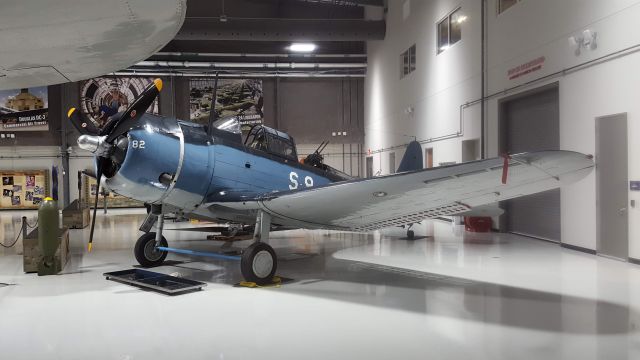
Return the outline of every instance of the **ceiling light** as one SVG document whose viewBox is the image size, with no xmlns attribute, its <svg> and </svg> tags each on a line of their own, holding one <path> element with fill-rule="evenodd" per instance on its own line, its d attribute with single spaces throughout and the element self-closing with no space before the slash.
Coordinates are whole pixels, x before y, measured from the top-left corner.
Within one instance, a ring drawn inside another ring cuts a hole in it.
<svg viewBox="0 0 640 360">
<path fill-rule="evenodd" d="M 312 52 L 316 49 L 316 45 L 312 43 L 294 43 L 289 46 L 289 50 L 293 52 Z"/>
<path fill-rule="evenodd" d="M 468 16 L 464 15 L 460 15 L 457 19 L 457 23 L 460 24 L 464 22 L 468 19 Z"/>
</svg>

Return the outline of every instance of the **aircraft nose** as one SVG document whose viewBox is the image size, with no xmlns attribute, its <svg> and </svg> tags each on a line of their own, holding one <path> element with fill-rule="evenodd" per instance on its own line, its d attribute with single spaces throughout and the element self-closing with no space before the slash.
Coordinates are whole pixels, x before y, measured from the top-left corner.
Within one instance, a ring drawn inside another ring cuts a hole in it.
<svg viewBox="0 0 640 360">
<path fill-rule="evenodd" d="M 89 135 L 84 134 L 86 135 L 81 135 L 77 140 L 78 145 L 81 149 L 95 153 L 98 149 L 100 144 L 100 140 L 101 140 L 99 136 Z"/>
</svg>

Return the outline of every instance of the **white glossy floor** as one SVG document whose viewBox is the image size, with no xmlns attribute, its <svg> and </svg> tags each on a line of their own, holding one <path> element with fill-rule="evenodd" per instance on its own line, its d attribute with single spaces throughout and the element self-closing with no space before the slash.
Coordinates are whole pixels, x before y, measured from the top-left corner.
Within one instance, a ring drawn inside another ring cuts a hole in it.
<svg viewBox="0 0 640 360">
<path fill-rule="evenodd" d="M 13 250 L 0 250 L 0 283 L 16 284 L 0 287 L 0 359 L 437 359 L 640 359 L 640 267 L 564 249 L 549 243 L 503 234 L 466 234 L 446 223 L 430 222 L 417 228 L 415 233 L 433 236 L 412 243 L 399 239 L 403 232 L 367 235 L 319 231 L 291 231 L 272 234 L 272 243 L 280 257 L 279 275 L 296 280 L 279 288 L 253 289 L 232 287 L 241 279 L 237 263 L 172 256 L 170 265 L 155 269 L 160 272 L 175 273 L 209 283 L 203 292 L 171 297 L 104 280 L 102 273 L 130 268 L 135 262 L 131 251 L 143 214 L 139 211 L 114 211 L 100 216 L 93 254 L 83 251 L 89 229 L 72 231 L 73 256 L 65 275 L 44 277 L 22 273 L 22 257 Z M 221 243 L 202 241 L 203 233 L 166 231 L 171 246 L 211 250 L 220 248 Z M 13 228 L 25 213 L 33 222 L 36 212 L 0 213 L 5 244 L 13 240 Z M 167 223 L 168 229 L 190 225 Z"/>
</svg>

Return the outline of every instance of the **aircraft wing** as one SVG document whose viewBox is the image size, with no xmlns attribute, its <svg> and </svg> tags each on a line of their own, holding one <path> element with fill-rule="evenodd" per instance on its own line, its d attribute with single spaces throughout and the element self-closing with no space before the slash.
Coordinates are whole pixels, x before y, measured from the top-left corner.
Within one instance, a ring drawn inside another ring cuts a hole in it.
<svg viewBox="0 0 640 360">
<path fill-rule="evenodd" d="M 586 176 L 595 167 L 592 157 L 580 153 L 567 151 L 546 151 L 512 155 L 508 162 L 506 184 L 502 183 L 505 165 L 502 157 L 437 168 L 397 174 L 383 177 L 335 183 L 330 185 L 301 191 L 269 194 L 265 198 L 258 200 L 257 205 L 285 224 L 311 228 L 329 228 L 365 231 L 417 222 L 427 218 L 460 214 L 484 205 L 553 189 L 576 181 Z"/>
<path fill-rule="evenodd" d="M 31 0 L 1 0 L 0 8 L 0 89 L 24 88 L 76 81 L 103 75 L 126 68 L 150 56 L 174 38 L 185 18 L 186 0 L 61 0 L 53 1 Z"/>
</svg>

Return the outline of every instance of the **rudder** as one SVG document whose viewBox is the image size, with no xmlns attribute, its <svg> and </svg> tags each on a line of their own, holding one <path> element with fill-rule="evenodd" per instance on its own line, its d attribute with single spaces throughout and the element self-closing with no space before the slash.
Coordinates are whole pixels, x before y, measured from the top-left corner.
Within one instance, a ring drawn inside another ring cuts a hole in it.
<svg viewBox="0 0 640 360">
<path fill-rule="evenodd" d="M 422 148 L 419 142 L 415 141 L 411 141 L 408 145 L 405 153 L 397 170 L 398 173 L 403 172 L 414 171 L 419 170 L 423 168 L 423 159 Z"/>
</svg>

